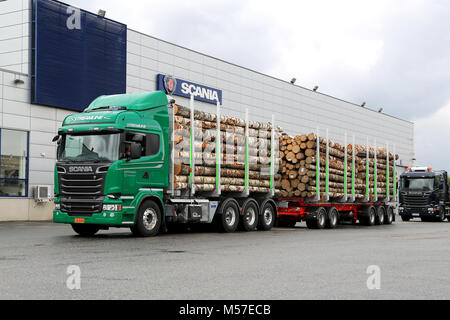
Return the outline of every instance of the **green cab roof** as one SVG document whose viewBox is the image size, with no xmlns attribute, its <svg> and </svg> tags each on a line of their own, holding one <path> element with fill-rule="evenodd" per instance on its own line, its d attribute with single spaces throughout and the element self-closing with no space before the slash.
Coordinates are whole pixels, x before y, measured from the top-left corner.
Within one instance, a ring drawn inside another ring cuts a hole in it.
<svg viewBox="0 0 450 320">
<path fill-rule="evenodd" d="M 129 110 L 144 110 L 168 105 L 168 100 L 166 94 L 162 91 L 157 91 L 153 92 L 135 93 L 129 94 L 107 95 L 101 96 L 95 99 L 84 111 L 88 111 L 108 107 L 125 107 Z"/>
</svg>

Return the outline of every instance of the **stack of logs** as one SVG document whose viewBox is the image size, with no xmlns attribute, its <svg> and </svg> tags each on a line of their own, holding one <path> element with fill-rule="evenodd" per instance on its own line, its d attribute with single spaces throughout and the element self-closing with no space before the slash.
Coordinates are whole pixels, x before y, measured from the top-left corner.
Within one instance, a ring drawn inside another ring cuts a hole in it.
<svg viewBox="0 0 450 320">
<path fill-rule="evenodd" d="M 320 156 L 318 161 L 316 156 L 317 148 L 317 138 L 315 134 L 292 136 L 284 134 L 280 139 L 281 172 L 282 176 L 281 185 L 281 197 L 300 197 L 306 200 L 312 200 L 316 195 L 316 184 L 317 180 L 316 169 L 317 159 L 321 168 L 319 173 L 320 183 L 320 198 L 324 200 L 326 185 L 326 139 L 319 137 Z M 329 140 L 329 149 L 328 194 L 331 200 L 339 200 L 345 195 L 344 184 L 344 170 L 347 170 L 347 195 L 352 195 L 352 145 L 347 145 L 347 168 L 345 168 L 345 146 Z M 366 156 L 367 150 L 366 146 L 355 145 L 355 199 L 363 199 L 366 195 Z M 387 197 L 387 187 L 386 176 L 387 158 L 386 149 L 377 147 L 377 194 L 379 200 Z M 373 147 L 369 147 L 368 175 L 369 179 L 369 196 L 372 201 L 375 189 L 374 170 L 375 164 Z M 389 153 L 389 195 L 393 196 L 393 179 L 394 155 Z M 398 155 L 394 156 L 397 161 Z"/>
<path fill-rule="evenodd" d="M 220 187 L 222 192 L 245 192 L 245 154 L 246 124 L 244 120 L 225 116 L 220 116 L 220 123 L 221 146 Z M 215 114 L 194 110 L 194 117 L 194 178 L 195 192 L 211 192 L 216 190 L 216 153 L 217 119 Z M 271 129 L 271 124 L 249 121 L 248 162 L 249 175 L 248 186 L 250 192 L 258 192 L 265 193 L 270 191 Z M 174 190 L 189 190 L 190 182 L 191 112 L 189 108 L 174 104 Z M 281 135 L 281 128 L 275 128 L 275 168 L 279 167 L 280 162 L 278 141 Z M 279 194 L 279 189 L 281 178 L 281 174 L 274 174 L 274 191 Z"/>
</svg>

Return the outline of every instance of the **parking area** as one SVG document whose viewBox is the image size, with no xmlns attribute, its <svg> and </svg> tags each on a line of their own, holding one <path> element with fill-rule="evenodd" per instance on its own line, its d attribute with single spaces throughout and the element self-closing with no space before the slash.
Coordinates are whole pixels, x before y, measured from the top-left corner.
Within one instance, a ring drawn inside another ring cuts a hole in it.
<svg viewBox="0 0 450 320">
<path fill-rule="evenodd" d="M 0 223 L 0 299 L 450 299 L 450 223 L 422 222 L 417 219 L 402 223 L 398 216 L 397 221 L 390 225 L 368 227 L 343 225 L 333 230 L 310 230 L 301 222 L 293 228 L 276 228 L 267 232 L 238 232 L 230 234 L 217 233 L 206 230 L 189 231 L 165 234 L 151 238 L 134 238 L 127 228 L 99 232 L 94 238 L 83 238 L 75 235 L 69 225 L 22 222 Z M 80 272 L 80 289 L 69 289 L 68 279 L 71 275 L 69 266 L 76 266 Z"/>
</svg>

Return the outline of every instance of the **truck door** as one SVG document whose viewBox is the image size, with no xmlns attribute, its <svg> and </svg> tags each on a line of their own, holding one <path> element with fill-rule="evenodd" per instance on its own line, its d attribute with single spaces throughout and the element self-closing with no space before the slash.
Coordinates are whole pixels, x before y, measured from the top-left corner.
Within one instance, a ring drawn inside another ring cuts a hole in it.
<svg viewBox="0 0 450 320">
<path fill-rule="evenodd" d="M 141 159 L 139 172 L 136 177 L 138 185 L 142 188 L 161 188 L 165 187 L 165 178 L 163 170 L 163 166 L 165 159 L 164 150 L 162 140 L 162 133 L 147 133 L 145 139 L 145 145 L 143 155 L 144 155 Z"/>
<path fill-rule="evenodd" d="M 126 132 L 125 141 L 132 141 L 140 144 L 142 149 L 142 156 L 138 159 L 133 159 L 122 163 L 121 168 L 123 171 L 124 177 L 124 194 L 135 194 L 142 188 L 163 188 L 165 183 L 165 178 L 163 170 L 163 166 L 165 159 L 164 150 L 162 146 L 162 134 L 158 132 L 145 133 L 141 132 Z"/>
</svg>

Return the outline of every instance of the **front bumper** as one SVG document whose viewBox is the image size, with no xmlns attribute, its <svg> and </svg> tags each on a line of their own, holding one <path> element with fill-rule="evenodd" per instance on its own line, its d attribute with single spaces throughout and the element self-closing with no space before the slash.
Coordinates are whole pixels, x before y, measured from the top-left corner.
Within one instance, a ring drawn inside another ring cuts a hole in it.
<svg viewBox="0 0 450 320">
<path fill-rule="evenodd" d="M 128 213 L 125 211 L 118 212 L 104 211 L 97 213 L 95 213 L 90 216 L 74 216 L 60 210 L 53 210 L 53 223 L 60 223 L 71 224 L 75 223 L 94 224 L 102 225 L 107 226 L 130 226 L 134 224 L 134 213 Z"/>
<path fill-rule="evenodd" d="M 434 217 L 438 216 L 440 212 L 438 208 L 431 207 L 426 207 L 422 208 L 403 208 L 403 210 L 402 211 L 400 207 L 399 210 L 399 214 L 400 216 L 411 217 Z"/>
</svg>

